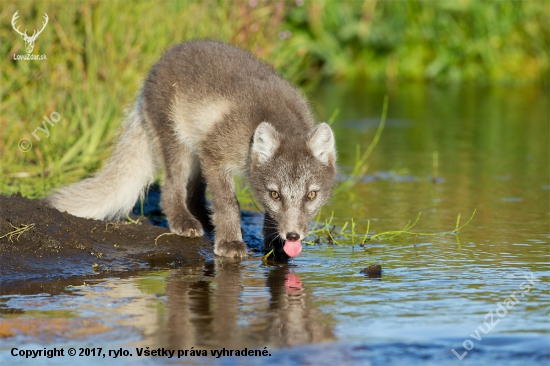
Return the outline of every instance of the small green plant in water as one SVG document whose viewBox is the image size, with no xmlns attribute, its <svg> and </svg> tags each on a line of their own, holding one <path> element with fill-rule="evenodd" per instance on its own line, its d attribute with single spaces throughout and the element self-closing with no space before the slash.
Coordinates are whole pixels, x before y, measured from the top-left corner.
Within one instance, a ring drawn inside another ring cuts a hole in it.
<svg viewBox="0 0 550 366">
<path fill-rule="evenodd" d="M 364 175 L 368 169 L 367 160 L 378 143 L 383 131 L 387 117 L 388 103 L 388 94 L 384 98 L 383 110 L 379 126 L 372 141 L 365 152 L 361 154 L 359 145 L 356 146 L 356 157 L 353 169 L 345 181 L 339 184 L 334 190 L 334 194 L 351 189 Z"/>
<path fill-rule="evenodd" d="M 324 226 L 319 227 L 319 221 L 320 213 L 313 229 L 309 233 L 308 237 L 314 237 L 313 240 L 303 241 L 306 245 L 320 244 L 323 238 L 329 246 L 334 244 L 339 245 L 345 243 L 355 245 L 356 239 L 359 239 L 355 229 L 355 222 L 353 218 L 349 221 L 346 221 L 336 235 L 336 226 L 332 224 L 334 213 L 333 211 L 330 218 L 325 220 Z M 412 235 L 416 237 L 421 236 L 439 236 L 453 234 L 457 239 L 459 247 L 458 232 L 470 223 L 476 212 L 475 208 L 467 222 L 460 226 L 461 213 L 458 216 L 454 230 L 439 232 L 422 232 L 412 231 L 420 219 L 421 211 L 418 215 L 415 221 L 411 223 L 411 220 L 400 230 L 387 231 L 369 235 L 370 227 L 370 220 L 367 221 L 367 226 L 366 233 L 361 237 L 360 244 L 362 246 L 373 240 L 390 240 L 398 236 L 405 234 Z M 346 230 L 349 224 L 351 230 Z M 337 237 L 338 241 L 334 238 Z"/>
</svg>

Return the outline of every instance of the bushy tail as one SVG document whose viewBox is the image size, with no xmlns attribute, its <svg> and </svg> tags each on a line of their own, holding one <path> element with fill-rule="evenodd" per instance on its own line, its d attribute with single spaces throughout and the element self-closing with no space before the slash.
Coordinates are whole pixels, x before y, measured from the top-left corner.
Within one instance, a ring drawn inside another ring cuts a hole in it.
<svg viewBox="0 0 550 366">
<path fill-rule="evenodd" d="M 128 213 L 145 190 L 154 181 L 155 163 L 150 138 L 147 137 L 139 101 L 132 111 L 126 118 L 122 127 L 122 131 L 113 154 L 104 167 L 94 176 L 55 191 L 47 200 L 50 205 L 61 211 L 65 211 L 76 216 L 103 220 L 120 218 Z"/>
</svg>

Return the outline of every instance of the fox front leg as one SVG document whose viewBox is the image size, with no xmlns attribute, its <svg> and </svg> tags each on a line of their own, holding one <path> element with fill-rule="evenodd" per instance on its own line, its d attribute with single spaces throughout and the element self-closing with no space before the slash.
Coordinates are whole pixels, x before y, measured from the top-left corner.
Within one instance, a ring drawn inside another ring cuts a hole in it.
<svg viewBox="0 0 550 366">
<path fill-rule="evenodd" d="M 212 219 L 215 229 L 215 239 L 214 254 L 225 257 L 243 257 L 247 256 L 247 249 L 246 245 L 243 241 L 240 223 L 241 218 L 240 207 L 236 197 L 234 183 L 232 176 L 224 169 L 219 167 L 209 166 L 203 163 L 204 172 L 209 191 L 211 192 L 212 213 Z"/>
</svg>

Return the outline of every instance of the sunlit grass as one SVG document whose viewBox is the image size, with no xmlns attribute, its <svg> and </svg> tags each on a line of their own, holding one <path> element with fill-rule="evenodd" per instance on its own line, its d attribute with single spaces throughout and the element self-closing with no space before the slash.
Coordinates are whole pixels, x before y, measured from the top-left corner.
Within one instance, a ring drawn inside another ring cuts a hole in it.
<svg viewBox="0 0 550 366">
<path fill-rule="evenodd" d="M 252 8 L 246 3 L 220 3 L 212 1 L 166 2 L 138 2 L 129 7 L 126 2 L 63 2 L 59 1 L 21 2 L 3 2 L 0 20 L 0 33 L 4 42 L 0 43 L 2 54 L 9 55 L 1 70 L 2 82 L 0 112 L 0 153 L 2 160 L 0 167 L 0 192 L 10 194 L 18 192 L 27 197 L 35 198 L 45 196 L 53 188 L 73 182 L 98 170 L 109 155 L 125 109 L 133 103 L 144 79 L 151 67 L 168 48 L 178 43 L 197 38 L 209 38 L 229 42 L 250 50 L 258 57 L 266 59 L 277 45 L 278 33 L 285 9 L 274 3 L 261 3 Z M 11 27 L 10 20 L 15 11 L 20 11 L 19 24 L 32 30 L 36 14 L 49 13 L 50 22 L 38 39 L 34 53 L 47 55 L 47 61 L 9 61 L 11 55 L 24 53 L 23 42 Z M 49 136 L 35 129 L 43 126 L 43 117 L 54 112 L 60 113 L 61 120 L 49 128 Z M 29 151 L 22 151 L 17 147 L 22 138 L 30 140 L 33 146 Z M 33 131 L 40 139 L 34 138 Z"/>
<path fill-rule="evenodd" d="M 384 80 L 430 80 L 440 83 L 467 81 L 474 82 L 497 82 L 513 83 L 537 80 L 548 83 L 550 24 L 548 20 L 548 4 L 544 1 L 482 1 L 474 0 L 456 1 L 452 0 L 428 1 L 313 1 L 306 1 L 304 7 L 295 7 L 291 9 L 286 25 L 293 36 L 287 39 L 291 49 L 297 48 L 298 54 L 306 57 L 307 63 L 317 66 L 316 70 L 300 76 L 307 77 L 313 74 L 338 78 L 359 78 Z"/>
</svg>

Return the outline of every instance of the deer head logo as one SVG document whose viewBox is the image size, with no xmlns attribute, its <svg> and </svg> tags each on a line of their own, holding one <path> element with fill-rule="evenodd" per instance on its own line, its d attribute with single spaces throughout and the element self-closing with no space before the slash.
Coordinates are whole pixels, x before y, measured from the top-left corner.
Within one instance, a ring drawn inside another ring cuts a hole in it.
<svg viewBox="0 0 550 366">
<path fill-rule="evenodd" d="M 18 11 L 16 11 L 12 18 L 11 24 L 14 29 L 17 33 L 21 35 L 25 43 L 26 52 L 29 54 L 33 51 L 36 40 L 38 36 L 44 29 L 47 24 L 49 19 L 47 14 L 45 13 L 44 17 L 45 21 L 43 24 L 42 29 L 38 30 L 34 30 L 32 36 L 27 36 L 27 30 L 24 32 L 19 31 L 19 27 L 16 28 L 16 21 L 18 17 Z"/>
</svg>

